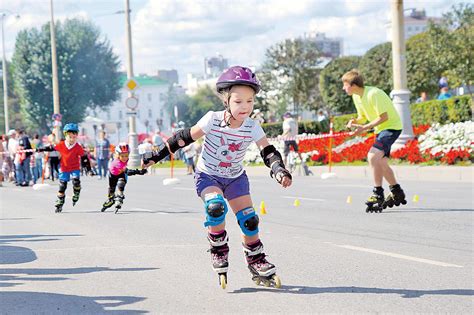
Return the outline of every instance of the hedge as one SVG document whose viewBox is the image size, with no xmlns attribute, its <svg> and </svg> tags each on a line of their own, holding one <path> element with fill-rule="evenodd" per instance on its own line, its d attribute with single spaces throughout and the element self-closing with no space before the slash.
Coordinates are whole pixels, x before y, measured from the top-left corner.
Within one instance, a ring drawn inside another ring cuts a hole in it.
<svg viewBox="0 0 474 315">
<path fill-rule="evenodd" d="M 473 105 L 474 106 L 472 98 L 469 96 L 460 96 L 462 97 L 457 97 L 446 100 L 433 100 L 411 105 L 411 117 L 413 126 L 426 125 L 430 125 L 433 123 L 442 123 L 440 124 L 454 123 L 472 120 Z"/>
<path fill-rule="evenodd" d="M 430 125 L 438 122 L 442 124 L 461 122 L 471 120 L 474 106 L 473 99 L 469 96 L 462 96 L 444 100 L 432 100 L 420 103 L 410 105 L 411 111 L 411 117 L 413 126 L 426 125 Z M 326 120 L 321 122 L 311 121 L 303 121 L 298 123 L 299 134 L 306 133 L 312 134 L 327 133 L 329 130 L 329 122 Z M 347 131 L 346 126 L 347 122 L 352 118 L 357 118 L 357 113 L 342 115 L 333 117 L 333 127 L 335 132 Z M 269 123 L 261 124 L 268 137 L 275 137 L 282 134 L 282 121 L 275 123 Z"/>
</svg>

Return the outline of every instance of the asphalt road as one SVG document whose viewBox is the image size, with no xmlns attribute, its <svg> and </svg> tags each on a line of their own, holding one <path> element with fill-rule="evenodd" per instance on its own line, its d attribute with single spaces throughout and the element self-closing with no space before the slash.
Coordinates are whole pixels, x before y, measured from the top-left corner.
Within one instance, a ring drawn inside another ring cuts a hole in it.
<svg viewBox="0 0 474 315">
<path fill-rule="evenodd" d="M 228 214 L 228 230 L 230 237 L 230 258 L 229 283 L 226 290 L 220 289 L 217 275 L 212 271 L 203 221 L 203 206 L 196 194 L 191 176 L 179 175 L 182 183 L 163 187 L 163 176 L 132 176 L 127 187 L 124 208 L 117 214 L 99 211 L 106 196 L 108 182 L 94 178 L 83 178 L 83 191 L 79 202 L 73 209 L 70 197 L 72 193 L 70 186 L 63 214 L 55 214 L 53 206 L 57 188 L 56 184 L 42 190 L 8 186 L 0 188 L 0 314 L 67 314 L 207 313 L 472 313 L 474 309 L 473 258 L 473 183 L 405 181 L 402 185 L 408 196 L 409 204 L 400 208 L 386 209 L 382 214 L 365 214 L 364 201 L 372 191 L 368 179 L 338 179 L 322 180 L 317 177 L 296 177 L 292 188 L 283 189 L 267 176 L 250 176 L 252 196 L 256 209 L 264 201 L 267 214 L 261 216 L 261 235 L 269 261 L 276 265 L 283 284 L 281 289 L 260 287 L 253 283 L 244 261 L 239 229 L 232 214 Z M 419 196 L 419 202 L 412 202 L 414 194 Z M 299 200 L 300 206 L 294 206 L 295 199 Z"/>
</svg>

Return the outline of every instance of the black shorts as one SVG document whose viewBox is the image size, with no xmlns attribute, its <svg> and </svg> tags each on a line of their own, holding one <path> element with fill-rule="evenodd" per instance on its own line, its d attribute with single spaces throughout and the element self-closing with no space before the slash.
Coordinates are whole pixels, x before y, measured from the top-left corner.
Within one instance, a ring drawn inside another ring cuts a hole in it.
<svg viewBox="0 0 474 315">
<path fill-rule="evenodd" d="M 396 140 L 397 140 L 400 135 L 402 130 L 398 130 L 388 129 L 387 130 L 383 130 L 378 134 L 376 136 L 375 143 L 374 141 L 373 147 L 383 151 L 384 153 L 384 157 L 389 157 L 390 155 L 391 147 Z"/>
<path fill-rule="evenodd" d="M 284 155 L 288 155 L 290 151 L 290 146 L 294 148 L 292 149 L 296 152 L 298 152 L 298 146 L 296 141 L 294 140 L 286 140 L 288 141 L 284 141 Z"/>
</svg>

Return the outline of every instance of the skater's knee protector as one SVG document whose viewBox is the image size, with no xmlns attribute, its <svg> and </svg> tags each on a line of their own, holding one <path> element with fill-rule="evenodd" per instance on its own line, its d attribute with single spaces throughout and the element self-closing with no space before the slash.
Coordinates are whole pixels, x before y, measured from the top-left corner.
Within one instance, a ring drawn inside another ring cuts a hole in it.
<svg viewBox="0 0 474 315">
<path fill-rule="evenodd" d="M 59 183 L 59 193 L 64 194 L 67 188 L 67 182 L 65 181 L 60 180 Z"/>
<path fill-rule="evenodd" d="M 120 178 L 118 181 L 117 186 L 118 190 L 123 192 L 126 184 L 126 182 L 124 178 Z"/>
<path fill-rule="evenodd" d="M 228 210 L 226 203 L 222 195 L 218 194 L 207 194 L 205 197 L 205 201 L 206 221 L 203 226 L 216 226 L 224 222 L 226 214 Z"/>
<path fill-rule="evenodd" d="M 74 190 L 80 190 L 81 188 L 81 183 L 79 178 L 73 178 L 72 181 Z"/>
<path fill-rule="evenodd" d="M 252 236 L 258 233 L 259 231 L 258 226 L 259 222 L 259 218 L 255 211 L 253 207 L 249 207 L 237 212 L 236 216 L 240 227 L 245 236 Z"/>
</svg>

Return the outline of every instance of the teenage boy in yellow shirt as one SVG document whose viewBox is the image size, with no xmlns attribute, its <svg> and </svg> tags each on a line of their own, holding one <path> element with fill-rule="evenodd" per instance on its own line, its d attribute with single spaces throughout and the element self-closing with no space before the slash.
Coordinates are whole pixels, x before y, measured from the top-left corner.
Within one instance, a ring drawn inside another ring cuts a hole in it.
<svg viewBox="0 0 474 315">
<path fill-rule="evenodd" d="M 368 152 L 367 159 L 373 171 L 374 185 L 373 194 L 367 199 L 367 212 L 380 212 L 387 207 L 399 206 L 401 204 L 406 204 L 405 195 L 401 187 L 397 182 L 393 171 L 388 163 L 391 147 L 392 145 L 400 135 L 402 130 L 402 123 L 400 117 L 388 95 L 382 90 L 378 88 L 364 85 L 363 76 L 355 69 L 344 74 L 342 78 L 343 86 L 344 91 L 352 98 L 356 108 L 358 116 L 356 119 L 351 119 L 347 124 L 347 128 L 356 128 L 354 134 L 357 135 L 373 128 L 377 137 L 372 147 Z M 388 183 L 391 192 L 385 200 L 382 184 L 384 177 Z"/>
</svg>

